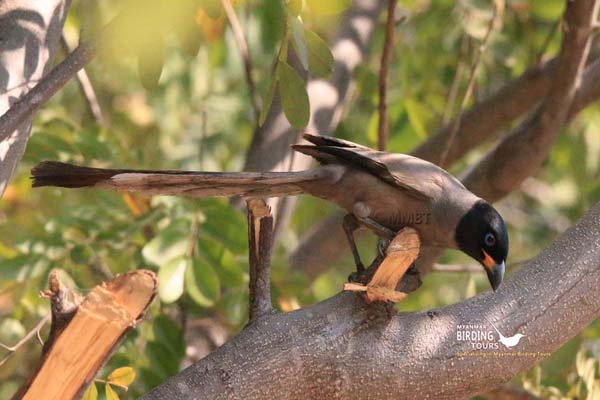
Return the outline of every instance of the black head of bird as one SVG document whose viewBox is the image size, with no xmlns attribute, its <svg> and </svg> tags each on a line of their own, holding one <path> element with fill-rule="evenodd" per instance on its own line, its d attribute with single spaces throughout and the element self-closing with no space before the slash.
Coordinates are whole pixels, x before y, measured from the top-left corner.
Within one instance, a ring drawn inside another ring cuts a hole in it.
<svg viewBox="0 0 600 400">
<path fill-rule="evenodd" d="M 455 238 L 458 245 L 459 249 L 481 263 L 486 271 L 489 281 L 495 291 L 502 282 L 505 270 L 505 262 L 507 257 L 509 246 L 508 236 L 504 221 L 500 215 L 491 205 L 484 201 L 480 200 L 474 204 L 470 210 L 461 218 L 455 232 Z"/>
</svg>

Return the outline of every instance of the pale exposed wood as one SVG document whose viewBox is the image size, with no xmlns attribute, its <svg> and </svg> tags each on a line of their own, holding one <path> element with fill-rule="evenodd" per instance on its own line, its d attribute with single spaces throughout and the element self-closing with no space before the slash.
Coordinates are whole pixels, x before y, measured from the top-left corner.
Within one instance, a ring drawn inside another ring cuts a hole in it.
<svg viewBox="0 0 600 400">
<path fill-rule="evenodd" d="M 250 273 L 249 286 L 249 316 L 251 321 L 273 312 L 271 297 L 270 282 L 270 277 L 271 259 L 273 239 L 273 219 L 270 208 L 262 198 L 255 198 L 247 201 L 248 217 L 248 233 Z"/>
<path fill-rule="evenodd" d="M 79 306 L 75 315 L 55 341 L 44 358 L 43 363 L 23 395 L 22 399 L 71 399 L 80 394 L 91 381 L 128 329 L 135 326 L 155 295 L 157 286 L 157 279 L 152 271 L 138 270 L 126 274 L 117 276 L 113 279 L 95 287 Z"/>
<path fill-rule="evenodd" d="M 378 301 L 388 301 L 397 302 L 403 300 L 408 294 L 395 291 L 398 284 L 410 266 L 418 256 L 420 248 L 420 240 L 417 231 L 411 228 L 403 228 L 396 236 L 389 245 L 385 257 L 377 269 L 371 280 L 366 286 L 355 283 L 348 283 L 344 285 L 344 290 L 349 291 L 365 291 L 368 302 Z"/>
</svg>

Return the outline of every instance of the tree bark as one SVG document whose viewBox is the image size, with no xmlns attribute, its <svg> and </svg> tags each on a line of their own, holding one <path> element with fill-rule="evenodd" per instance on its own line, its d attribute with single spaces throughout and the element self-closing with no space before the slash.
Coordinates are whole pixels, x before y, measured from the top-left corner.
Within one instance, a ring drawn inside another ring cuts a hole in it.
<svg viewBox="0 0 600 400">
<path fill-rule="evenodd" d="M 49 0 L 45 1 L 27 0 L 3 0 L 0 4 L 0 115 L 4 114 L 8 109 L 45 75 L 48 70 L 61 36 L 63 25 L 71 0 Z M 29 118 L 19 124 L 15 130 L 0 132 L 0 196 L 3 194 L 24 152 L 30 133 L 32 118 Z"/>
<path fill-rule="evenodd" d="M 366 305 L 356 294 L 342 293 L 314 306 L 285 314 L 268 315 L 243 330 L 239 335 L 203 360 L 169 379 L 142 398 L 147 399 L 191 399 L 196 398 L 233 399 L 304 399 L 308 398 L 381 399 L 459 399 L 486 392 L 501 385 L 547 356 L 579 332 L 600 314 L 600 297 L 596 294 L 600 282 L 600 202 L 584 217 L 537 257 L 513 275 L 495 292 L 488 291 L 459 303 L 440 309 L 398 315 L 382 304 Z M 471 343 L 457 340 L 457 326 L 471 324 L 484 325 L 491 330 L 491 322 L 507 337 L 519 333 L 526 335 L 514 349 L 482 350 L 484 354 L 465 356 L 473 350 Z"/>
</svg>

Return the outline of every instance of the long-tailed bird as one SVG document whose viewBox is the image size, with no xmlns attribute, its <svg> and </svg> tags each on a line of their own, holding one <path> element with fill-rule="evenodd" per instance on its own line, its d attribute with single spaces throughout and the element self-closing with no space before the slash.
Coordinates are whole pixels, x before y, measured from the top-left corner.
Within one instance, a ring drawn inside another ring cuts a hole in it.
<svg viewBox="0 0 600 400">
<path fill-rule="evenodd" d="M 165 171 L 91 168 L 56 162 L 45 161 L 32 168 L 33 186 L 56 186 L 69 188 L 94 187 L 161 195 L 174 195 L 196 197 L 222 196 L 275 197 L 306 193 L 334 203 L 349 212 L 344 219 L 344 226 L 359 273 L 364 270 L 353 239 L 353 231 L 363 224 L 382 238 L 391 239 L 403 227 L 414 227 L 419 233 L 423 246 L 460 249 L 483 265 L 493 289 L 497 289 L 503 278 L 508 250 L 508 237 L 503 218 L 490 204 L 470 192 L 457 179 L 441 168 L 429 162 L 407 155 L 377 151 L 345 140 L 307 134 L 303 136 L 312 145 L 293 145 L 295 150 L 315 158 L 321 165 L 315 169 L 297 172 L 244 172 L 236 173 Z"/>
</svg>

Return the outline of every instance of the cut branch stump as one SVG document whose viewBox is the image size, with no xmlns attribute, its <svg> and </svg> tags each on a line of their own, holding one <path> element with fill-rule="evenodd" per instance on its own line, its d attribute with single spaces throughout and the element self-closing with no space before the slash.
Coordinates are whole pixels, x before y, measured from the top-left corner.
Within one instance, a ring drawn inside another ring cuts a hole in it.
<svg viewBox="0 0 600 400">
<path fill-rule="evenodd" d="M 371 280 L 365 285 L 358 283 L 351 282 L 344 285 L 344 290 L 349 291 L 353 291 L 366 292 L 366 299 L 370 302 L 379 301 L 394 302 L 398 302 L 404 299 L 407 295 L 407 293 L 396 291 L 396 287 L 408 269 L 418 256 L 420 248 L 420 240 L 417 231 L 411 228 L 403 228 L 390 243 L 386 251 L 386 255 L 378 266 Z"/>
<path fill-rule="evenodd" d="M 81 301 L 68 300 L 67 289 L 60 283 L 54 270 L 51 275 L 49 291 L 45 293 L 52 300 L 52 313 L 53 323 L 49 341 L 45 345 L 39 368 L 25 386 L 21 388 L 14 398 L 31 399 L 71 399 L 80 396 L 115 349 L 128 330 L 134 327 L 141 318 L 155 296 L 158 282 L 155 273 L 145 270 L 136 270 L 116 277 L 97 286 Z M 66 307 L 58 305 L 66 298 Z"/>
</svg>

